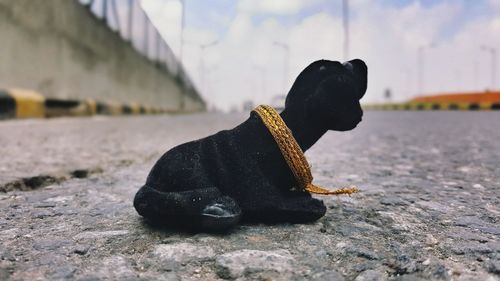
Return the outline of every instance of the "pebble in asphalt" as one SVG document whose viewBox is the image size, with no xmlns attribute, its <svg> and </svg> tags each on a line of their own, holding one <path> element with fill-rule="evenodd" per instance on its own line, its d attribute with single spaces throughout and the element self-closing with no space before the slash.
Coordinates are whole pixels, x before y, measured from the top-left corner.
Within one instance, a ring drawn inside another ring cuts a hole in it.
<svg viewBox="0 0 500 281">
<path fill-rule="evenodd" d="M 101 117 L 0 122 L 0 257 L 0 280 L 217 280 L 221 279 L 256 280 L 500 280 L 500 131 L 498 127 L 500 112 L 367 112 L 362 123 L 353 131 L 345 133 L 329 132 L 306 154 L 311 164 L 316 183 L 331 187 L 356 184 L 362 191 L 351 197 L 323 197 L 329 209 L 325 217 L 314 223 L 301 225 L 243 225 L 226 235 L 184 233 L 169 229 L 154 228 L 145 224 L 132 207 L 132 197 L 144 181 L 151 167 L 163 152 L 177 144 L 231 127 L 245 119 L 246 115 L 204 114 L 184 116 Z"/>
</svg>

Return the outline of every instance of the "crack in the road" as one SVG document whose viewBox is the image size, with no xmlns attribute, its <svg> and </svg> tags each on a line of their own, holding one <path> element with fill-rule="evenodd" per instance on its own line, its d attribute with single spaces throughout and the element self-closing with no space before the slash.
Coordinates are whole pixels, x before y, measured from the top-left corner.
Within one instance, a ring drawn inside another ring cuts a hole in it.
<svg viewBox="0 0 500 281">
<path fill-rule="evenodd" d="M 34 190 L 55 184 L 59 184 L 70 179 L 75 178 L 86 178 L 93 174 L 101 173 L 104 171 L 100 168 L 92 168 L 88 169 L 78 169 L 67 172 L 63 172 L 47 174 L 39 175 L 31 177 L 26 177 L 22 178 L 0 185 L 0 192 L 4 193 L 14 191 L 29 191 Z"/>
</svg>

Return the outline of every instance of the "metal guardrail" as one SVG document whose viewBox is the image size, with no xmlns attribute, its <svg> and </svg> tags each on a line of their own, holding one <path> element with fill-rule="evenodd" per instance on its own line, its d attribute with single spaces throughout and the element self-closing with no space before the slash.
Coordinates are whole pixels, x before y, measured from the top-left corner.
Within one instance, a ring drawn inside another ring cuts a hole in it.
<svg viewBox="0 0 500 281">
<path fill-rule="evenodd" d="M 186 90 L 186 94 L 193 94 L 193 92 L 197 92 L 190 78 L 168 44 L 161 35 L 157 28 L 153 24 L 146 13 L 142 8 L 139 0 L 76 0 L 81 4 L 88 8 L 96 17 L 104 21 L 110 29 L 118 33 L 124 40 L 129 42 L 138 52 L 154 63 L 164 68 L 181 82 Z"/>
</svg>

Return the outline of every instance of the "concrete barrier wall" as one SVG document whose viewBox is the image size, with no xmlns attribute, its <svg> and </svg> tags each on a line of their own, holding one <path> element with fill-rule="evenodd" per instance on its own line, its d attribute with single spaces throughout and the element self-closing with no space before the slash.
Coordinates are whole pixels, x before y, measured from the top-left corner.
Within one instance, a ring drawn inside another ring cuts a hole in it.
<svg viewBox="0 0 500 281">
<path fill-rule="evenodd" d="M 500 110 L 500 92 L 493 92 L 487 91 L 485 92 L 453 93 L 417 97 L 407 102 L 399 103 L 391 103 L 369 104 L 363 105 L 363 108 L 369 110 Z"/>
<path fill-rule="evenodd" d="M 494 103 L 488 102 L 484 103 L 466 102 L 409 102 L 407 103 L 397 103 L 375 104 L 371 104 L 363 105 L 363 109 L 368 110 L 416 110 L 420 111 L 431 110 L 455 110 L 468 111 L 466 110 L 476 111 L 480 110 L 483 111 L 496 110 L 500 110 L 500 103 Z"/>
<path fill-rule="evenodd" d="M 105 23 L 97 18 L 89 11 L 74 0 L 51 0 L 47 1 L 21 0 L 0 0 L 0 88 L 24 88 L 38 91 L 48 98 L 69 99 L 92 99 L 105 102 L 130 103 L 157 106 L 173 111 L 193 111 L 204 110 L 205 104 L 192 87 L 184 87 L 184 83 L 168 72 L 165 67 L 152 62 L 137 52 L 115 32 L 109 29 Z"/>
</svg>

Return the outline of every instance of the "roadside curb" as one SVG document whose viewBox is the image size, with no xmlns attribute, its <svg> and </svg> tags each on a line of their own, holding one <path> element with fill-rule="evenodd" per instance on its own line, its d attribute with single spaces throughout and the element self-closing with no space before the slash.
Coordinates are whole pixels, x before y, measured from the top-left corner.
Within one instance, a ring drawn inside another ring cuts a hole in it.
<svg viewBox="0 0 500 281">
<path fill-rule="evenodd" d="M 47 98 L 35 91 L 19 89 L 10 89 L 4 90 L 0 89 L 0 119 L 50 118 L 56 117 L 73 116 L 113 115 L 129 115 L 162 114 L 168 113 L 172 114 L 179 113 L 182 111 L 163 109 L 165 108 L 147 106 L 136 103 L 125 104 L 97 101 L 92 99 L 82 100 L 76 100 L 52 98 Z"/>
<path fill-rule="evenodd" d="M 45 117 L 45 98 L 40 94 L 36 92 L 28 90 L 16 89 L 11 89 L 7 90 L 1 90 L 2 99 L 0 99 L 0 118 L 17 118 L 21 119 L 26 118 L 41 118 Z M 5 107 L 5 111 L 3 110 Z"/>
<path fill-rule="evenodd" d="M 440 110 L 455 111 L 481 111 L 500 110 L 500 103 L 480 103 L 458 102 L 437 103 L 413 102 L 408 103 L 393 103 L 364 105 L 362 109 L 371 110 L 397 110 L 420 111 L 436 111 Z"/>
</svg>

